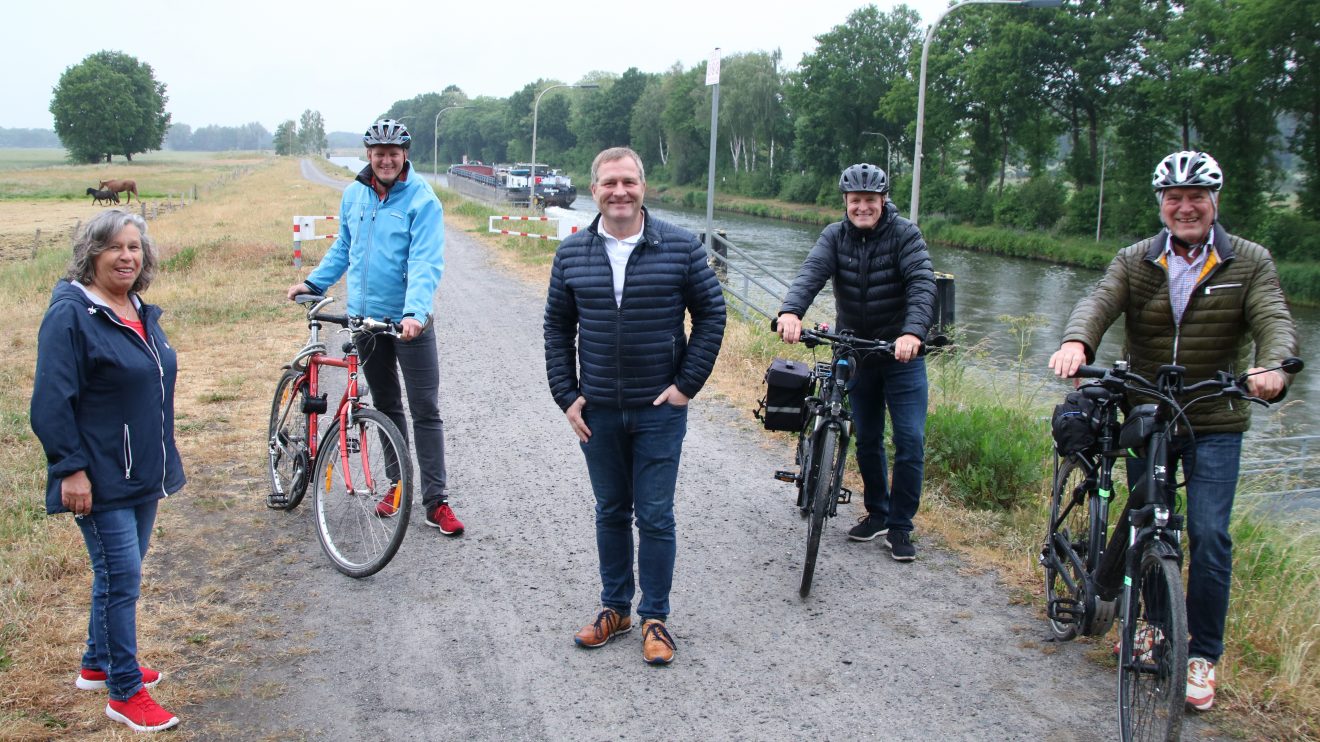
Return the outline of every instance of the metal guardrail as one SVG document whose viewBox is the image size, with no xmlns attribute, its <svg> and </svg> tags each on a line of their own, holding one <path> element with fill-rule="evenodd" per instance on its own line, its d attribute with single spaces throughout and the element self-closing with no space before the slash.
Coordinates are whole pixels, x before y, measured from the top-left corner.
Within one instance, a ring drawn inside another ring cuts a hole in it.
<svg viewBox="0 0 1320 742">
<path fill-rule="evenodd" d="M 1249 490 L 1250 495 L 1256 497 L 1313 497 L 1320 494 L 1320 435 L 1303 435 L 1245 441 L 1244 454 L 1239 474 L 1242 480 L 1249 484 L 1253 481 L 1264 481 L 1273 489 L 1269 491 Z"/>
<path fill-rule="evenodd" d="M 778 310 L 791 284 L 731 242 L 721 233 L 716 230 L 708 250 L 708 255 L 727 292 L 740 301 L 736 308 L 748 319 L 753 312 L 771 320 L 778 316 Z M 730 273 L 737 275 L 737 282 L 730 280 Z M 760 290 L 760 294 L 753 293 L 752 286 Z M 729 260 L 730 254 L 737 258 L 736 262 Z M 701 239 L 706 243 L 705 234 L 701 233 Z"/>
</svg>

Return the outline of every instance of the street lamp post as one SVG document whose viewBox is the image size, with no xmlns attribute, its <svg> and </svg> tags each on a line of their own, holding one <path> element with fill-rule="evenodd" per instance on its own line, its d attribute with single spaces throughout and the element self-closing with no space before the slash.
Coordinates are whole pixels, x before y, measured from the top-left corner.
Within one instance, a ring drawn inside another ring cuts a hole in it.
<svg viewBox="0 0 1320 742">
<path fill-rule="evenodd" d="M 445 107 L 436 113 L 433 130 L 433 178 L 438 178 L 438 122 L 442 114 L 448 110 L 468 108 L 465 106 L 456 106 Z"/>
<path fill-rule="evenodd" d="M 912 193 L 908 219 L 914 223 L 918 222 L 921 178 L 925 98 L 928 53 L 936 29 L 941 21 L 954 10 L 973 4 L 996 4 L 1013 5 L 1031 8 L 1059 7 L 1063 0 L 966 0 L 948 8 L 928 27 L 923 46 L 920 69 L 918 108 L 917 112 Z"/>
<path fill-rule="evenodd" d="M 886 135 L 880 132 L 874 131 L 864 131 L 860 134 L 867 135 L 872 135 L 881 136 L 886 142 L 887 149 L 886 166 L 885 172 L 892 181 L 894 175 L 892 171 L 892 144 Z"/>
<path fill-rule="evenodd" d="M 557 84 L 548 87 L 540 92 L 537 96 L 534 103 L 534 111 L 533 130 L 531 144 L 531 159 L 528 184 L 529 192 L 528 208 L 532 208 L 535 201 L 535 193 L 536 175 L 535 177 L 537 131 L 539 111 L 539 103 L 543 95 L 551 90 L 562 87 L 582 89 L 596 89 L 600 86 L 596 84 Z"/>
</svg>

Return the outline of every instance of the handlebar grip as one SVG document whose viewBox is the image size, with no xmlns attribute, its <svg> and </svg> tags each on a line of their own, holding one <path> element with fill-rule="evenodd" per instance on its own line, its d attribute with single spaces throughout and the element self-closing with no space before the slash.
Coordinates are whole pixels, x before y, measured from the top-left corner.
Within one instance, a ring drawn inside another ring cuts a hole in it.
<svg viewBox="0 0 1320 742">
<path fill-rule="evenodd" d="M 770 319 L 770 328 L 772 332 L 778 332 L 778 317 Z"/>
<path fill-rule="evenodd" d="M 1078 367 L 1073 377 L 1101 379 L 1105 377 L 1108 373 L 1108 369 L 1101 367 L 1086 365 L 1085 364 Z"/>
<path fill-rule="evenodd" d="M 316 303 L 321 301 L 324 297 L 323 295 L 313 294 L 307 293 L 309 294 L 299 294 L 294 297 L 293 301 L 300 304 L 307 303 Z"/>
</svg>

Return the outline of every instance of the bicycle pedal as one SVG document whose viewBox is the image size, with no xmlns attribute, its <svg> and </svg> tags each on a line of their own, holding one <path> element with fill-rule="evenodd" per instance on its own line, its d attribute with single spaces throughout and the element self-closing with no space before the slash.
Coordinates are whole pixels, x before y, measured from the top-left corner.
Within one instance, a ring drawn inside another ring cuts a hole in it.
<svg viewBox="0 0 1320 742">
<path fill-rule="evenodd" d="M 841 488 L 839 493 L 837 496 L 837 503 L 844 504 L 851 502 L 852 492 L 846 488 Z"/>
<path fill-rule="evenodd" d="M 797 474 L 791 471 L 781 470 L 776 470 L 774 473 L 773 478 L 777 480 L 792 483 L 798 482 Z"/>
</svg>

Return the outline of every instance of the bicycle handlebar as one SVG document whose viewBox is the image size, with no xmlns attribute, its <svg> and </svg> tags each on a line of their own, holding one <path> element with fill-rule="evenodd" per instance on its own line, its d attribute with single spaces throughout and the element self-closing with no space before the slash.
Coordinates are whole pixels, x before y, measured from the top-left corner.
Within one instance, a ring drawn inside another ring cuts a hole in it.
<svg viewBox="0 0 1320 742">
<path fill-rule="evenodd" d="M 378 320 L 368 317 L 353 317 L 343 314 L 324 314 L 321 310 L 335 301 L 334 297 L 312 294 L 300 294 L 294 297 L 293 302 L 306 306 L 308 320 L 332 323 L 348 329 L 355 333 L 361 332 L 380 333 L 398 336 L 402 331 L 402 324 L 388 319 Z"/>
<path fill-rule="evenodd" d="M 801 340 L 806 347 L 813 348 L 821 344 L 840 345 L 852 350 L 874 351 L 893 355 L 893 341 L 875 340 L 858 337 L 849 333 L 832 333 L 818 325 L 813 329 L 802 328 Z M 942 335 L 938 335 L 929 342 L 920 344 L 917 355 L 924 356 L 932 348 L 939 348 L 948 345 L 948 338 Z M 778 332 L 778 317 L 769 320 L 772 332 Z"/>
<path fill-rule="evenodd" d="M 1186 371 L 1185 367 L 1173 365 L 1162 366 L 1154 383 L 1129 370 L 1125 361 L 1116 361 L 1112 368 L 1087 365 L 1079 366 L 1073 377 L 1098 379 L 1102 385 L 1115 391 L 1143 394 L 1172 402 L 1171 395 L 1184 395 L 1208 389 L 1214 393 L 1199 396 L 1189 401 L 1184 405 L 1174 405 L 1184 410 L 1197 402 L 1222 397 L 1241 399 L 1268 407 L 1271 402 L 1247 393 L 1247 380 L 1250 376 L 1280 370 L 1290 374 L 1299 373 L 1304 367 L 1304 362 L 1298 358 L 1286 358 L 1278 366 L 1235 376 L 1225 371 L 1219 371 L 1214 378 L 1206 379 L 1188 386 L 1183 385 L 1183 375 Z"/>
</svg>

